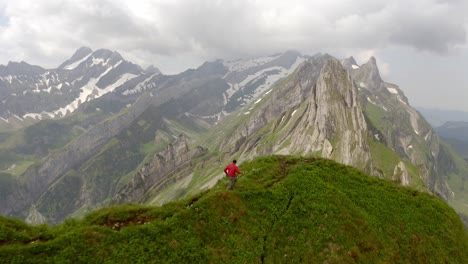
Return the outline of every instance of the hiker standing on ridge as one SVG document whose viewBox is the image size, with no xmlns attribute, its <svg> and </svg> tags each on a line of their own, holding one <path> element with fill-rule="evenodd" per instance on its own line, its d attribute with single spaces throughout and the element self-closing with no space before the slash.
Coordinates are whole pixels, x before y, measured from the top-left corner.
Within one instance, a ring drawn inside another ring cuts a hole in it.
<svg viewBox="0 0 468 264">
<path fill-rule="evenodd" d="M 238 174 L 242 174 L 242 173 L 239 169 L 236 164 L 238 162 L 235 160 L 232 161 L 234 162 L 230 164 L 225 167 L 224 172 L 226 175 L 230 180 L 230 184 L 227 189 L 228 190 L 233 190 L 235 185 L 237 181 L 236 173 Z"/>
</svg>

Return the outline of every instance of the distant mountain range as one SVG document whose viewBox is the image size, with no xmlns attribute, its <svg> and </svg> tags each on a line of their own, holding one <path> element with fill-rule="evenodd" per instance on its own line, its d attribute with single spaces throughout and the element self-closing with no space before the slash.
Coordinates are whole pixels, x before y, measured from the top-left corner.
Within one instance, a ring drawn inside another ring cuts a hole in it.
<svg viewBox="0 0 468 264">
<path fill-rule="evenodd" d="M 468 112 L 464 111 L 448 110 L 437 109 L 424 107 L 416 107 L 416 108 L 425 118 L 430 124 L 434 127 L 442 126 L 444 123 L 453 121 L 458 122 L 456 121 L 468 122 Z"/>
<path fill-rule="evenodd" d="M 449 202 L 459 213 L 468 215 L 468 191 L 464 186 L 468 173 L 468 164 L 443 143 L 428 122 L 412 107 L 398 86 L 382 80 L 374 57 L 361 66 L 351 57 L 341 61 L 325 53 L 308 56 L 292 51 L 265 57 L 231 61 L 215 60 L 176 75 L 164 75 L 153 67 L 144 70 L 139 66 L 125 60 L 116 52 L 103 49 L 95 51 L 81 47 L 71 58 L 55 69 L 45 69 L 22 62 L 0 67 L 0 95 L 2 99 L 0 133 L 0 213 L 25 219 L 31 223 L 58 223 L 68 217 L 78 217 L 94 209 L 114 204 L 129 203 L 160 204 L 192 195 L 211 187 L 223 176 L 222 167 L 234 157 L 240 161 L 271 154 L 283 154 L 325 157 L 415 189 L 432 193 Z"/>
<path fill-rule="evenodd" d="M 455 151 L 456 151 L 466 159 L 468 160 L 468 122 L 445 122 L 442 126 L 436 127 L 436 130 L 442 138 L 452 146 Z"/>
</svg>

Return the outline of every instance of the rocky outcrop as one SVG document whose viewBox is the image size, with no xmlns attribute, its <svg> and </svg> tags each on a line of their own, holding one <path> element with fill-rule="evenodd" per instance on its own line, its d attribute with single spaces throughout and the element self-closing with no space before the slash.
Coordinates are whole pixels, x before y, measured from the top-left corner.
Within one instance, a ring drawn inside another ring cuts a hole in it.
<svg viewBox="0 0 468 264">
<path fill-rule="evenodd" d="M 328 158 L 333 159 L 343 164 L 354 165 L 362 168 L 370 159 L 369 148 L 366 140 L 367 134 L 367 126 L 358 98 L 358 92 L 351 77 L 338 61 L 330 59 L 321 71 L 316 85 L 310 97 L 306 100 L 307 105 L 303 111 L 298 110 L 295 114 L 301 116 L 296 126 L 287 136 L 292 141 L 288 148 L 291 153 L 310 153 L 327 149 L 323 154 Z M 333 149 L 330 152 L 330 145 Z"/>
<path fill-rule="evenodd" d="M 406 167 L 404 163 L 400 161 L 397 166 L 395 166 L 394 172 L 392 178 L 393 180 L 398 182 L 402 185 L 404 186 L 408 186 L 410 182 L 409 179 L 409 174 Z"/>
<path fill-rule="evenodd" d="M 170 144 L 162 151 L 154 155 L 151 161 L 143 166 L 133 177 L 128 184 L 119 191 L 114 197 L 112 203 L 117 204 L 132 202 L 142 202 L 142 201 L 149 190 L 158 191 L 168 182 L 175 181 L 177 176 L 182 177 L 191 174 L 194 165 L 192 160 L 207 153 L 207 149 L 200 147 L 190 149 L 185 135 L 181 134 L 175 141 Z"/>
<path fill-rule="evenodd" d="M 362 83 L 362 87 L 369 90 L 373 91 L 377 91 L 385 89 L 383 86 L 383 81 L 380 74 L 375 58 L 371 57 L 368 62 L 364 64 L 360 67 L 356 69 L 350 70 L 350 74 L 352 75 L 354 80 L 359 80 L 359 83 Z"/>
<path fill-rule="evenodd" d="M 25 220 L 26 223 L 33 225 L 38 225 L 45 224 L 47 223 L 47 219 L 37 210 L 36 206 L 32 205 L 30 209 L 27 217 Z"/>
</svg>

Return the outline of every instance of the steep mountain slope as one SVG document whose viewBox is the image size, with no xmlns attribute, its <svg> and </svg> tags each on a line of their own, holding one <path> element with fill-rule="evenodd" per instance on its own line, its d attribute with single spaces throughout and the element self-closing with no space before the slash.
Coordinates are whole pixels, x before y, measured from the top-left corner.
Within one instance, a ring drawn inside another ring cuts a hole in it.
<svg viewBox="0 0 468 264">
<path fill-rule="evenodd" d="M 319 55 L 301 64 L 295 72 L 272 89 L 267 91 L 256 100 L 234 112 L 214 127 L 206 137 L 195 144 L 209 149 L 211 153 L 198 160 L 193 172 L 177 173 L 177 177 L 180 181 L 144 202 L 158 204 L 173 199 L 196 193 L 213 185 L 222 174 L 222 166 L 234 157 L 243 160 L 266 154 L 277 153 L 322 156 L 363 169 L 373 175 L 395 181 L 420 190 L 425 190 L 436 194 L 448 201 L 460 212 L 466 214 L 464 209 L 468 202 L 464 185 L 464 179 L 468 178 L 468 166 L 439 140 L 438 136 L 420 114 L 408 105 L 408 101 L 401 90 L 395 85 L 384 82 L 380 77 L 376 63 L 373 58 L 366 64 L 359 66 L 345 60 L 341 63 L 329 55 Z"/>
<path fill-rule="evenodd" d="M 327 160 L 296 158 L 285 156 L 272 156 L 253 160 L 240 166 L 243 173 L 234 191 L 224 191 L 227 182 L 220 182 L 214 189 L 187 200 L 168 204 L 162 207 L 149 207 L 130 205 L 103 209 L 88 215 L 81 221 L 68 221 L 54 228 L 32 227 L 11 219 L 0 218 L 0 229 L 4 235 L 0 237 L 0 260 L 7 262 L 35 263 L 92 262 L 125 263 L 129 261 L 147 263 L 170 263 L 174 262 L 195 263 L 358 263 L 427 263 L 465 263 L 468 259 L 468 236 L 454 211 L 436 197 L 366 175 L 356 169 Z"/>
<path fill-rule="evenodd" d="M 36 120 L 62 117 L 62 119 L 43 121 L 24 129 L 22 133 L 6 132 L 0 140 L 0 150 L 4 158 L 2 166 L 4 172 L 0 177 L 6 190 L 0 192 L 0 210 L 3 214 L 14 215 L 30 221 L 37 220 L 58 223 L 71 214 L 79 216 L 85 212 L 112 202 L 112 197 L 133 180 L 134 173 L 144 167 L 149 159 L 183 133 L 187 134 L 187 140 L 194 141 L 223 116 L 254 99 L 259 93 L 256 89 L 265 89 L 271 86 L 276 79 L 288 74 L 302 58 L 296 52 L 289 52 L 262 59 L 243 60 L 235 62 L 217 61 L 206 63 L 197 69 L 170 76 L 161 75 L 157 69 L 137 72 L 129 79 L 129 73 L 115 70 L 125 63 L 117 53 L 104 50 L 93 51 L 83 47 L 53 72 L 64 72 L 81 80 L 88 79 L 80 89 L 81 93 L 92 90 L 94 95 L 79 103 L 73 103 L 61 107 L 69 110 L 61 115 L 51 114 L 44 109 L 41 115 L 33 115 Z M 59 141 L 55 141 L 54 135 L 59 135 Z"/>
<path fill-rule="evenodd" d="M 14 127 L 14 125 L 29 124 L 38 120 L 46 118 L 62 117 L 75 111 L 82 104 L 112 91 L 117 87 L 138 76 L 145 73 L 139 66 L 124 60 L 119 53 L 103 49 L 94 52 L 88 48 L 81 48 L 68 60 L 58 68 L 48 70 L 25 63 L 10 63 L 0 69 L 0 95 L 2 102 L 0 106 L 0 115 L 2 122 L 1 127 Z"/>
<path fill-rule="evenodd" d="M 16 132 L 5 132 L 0 135 L 1 174 L 0 213 L 20 217 L 34 223 L 42 222 L 57 223 L 70 216 L 78 217 L 89 211 L 106 205 L 133 202 L 158 204 L 194 194 L 213 186 L 222 174 L 222 166 L 234 157 L 243 160 L 274 153 L 319 156 L 357 167 L 373 175 L 436 194 L 448 201 L 460 212 L 468 215 L 468 194 L 463 187 L 468 174 L 468 165 L 442 142 L 421 115 L 410 106 L 402 91 L 396 85 L 384 82 L 381 78 L 374 57 L 360 67 L 353 58 L 340 61 L 325 53 L 308 57 L 292 51 L 263 58 L 246 59 L 228 62 L 217 60 L 169 77 L 150 67 L 147 71 L 122 59 L 118 53 L 105 50 L 92 51 L 83 47 L 57 69 L 49 70 L 31 66 L 23 71 L 40 79 L 44 71 L 58 73 L 57 82 L 47 82 L 56 86 L 67 78 L 73 84 L 72 91 L 59 107 L 45 108 L 40 104 L 30 104 L 41 111 L 15 114 L 23 120 L 37 121 L 54 117 L 54 120 L 45 120 Z M 37 79 L 21 86 L 27 91 L 34 89 Z M 12 75 L 15 64 L 2 68 L 4 73 Z"/>
</svg>

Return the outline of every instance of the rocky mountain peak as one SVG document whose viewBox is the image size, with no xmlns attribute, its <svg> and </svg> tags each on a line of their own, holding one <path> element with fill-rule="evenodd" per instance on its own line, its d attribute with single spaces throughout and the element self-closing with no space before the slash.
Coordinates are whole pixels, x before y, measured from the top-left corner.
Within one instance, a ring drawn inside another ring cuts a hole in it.
<svg viewBox="0 0 468 264">
<path fill-rule="evenodd" d="M 298 51 L 292 50 L 288 50 L 279 56 L 275 61 L 276 65 L 279 66 L 286 68 L 289 68 L 296 62 L 297 58 L 301 56 L 301 55 Z"/>
<path fill-rule="evenodd" d="M 145 70 L 145 73 L 157 74 L 161 74 L 161 72 L 158 68 L 153 65 L 148 66 Z"/>
<path fill-rule="evenodd" d="M 352 55 L 351 57 L 347 58 L 342 61 L 342 65 L 345 66 L 343 67 L 349 70 L 353 70 L 359 68 L 356 61 Z"/>
<path fill-rule="evenodd" d="M 97 58 L 108 59 L 119 60 L 123 60 L 122 56 L 117 52 L 106 49 L 98 49 L 93 53 L 93 57 Z"/>
<path fill-rule="evenodd" d="M 87 55 L 88 55 L 94 51 L 91 48 L 87 47 L 80 47 L 73 55 L 71 58 L 71 60 L 76 61 L 83 58 Z"/>
<path fill-rule="evenodd" d="M 66 66 L 81 60 L 93 52 L 91 48 L 87 47 L 80 47 L 72 56 L 70 59 L 61 64 L 58 68 L 63 68 Z"/>
<path fill-rule="evenodd" d="M 386 88 L 382 85 L 383 81 L 380 75 L 376 60 L 372 55 L 368 62 L 355 69 L 352 73 L 353 77 L 358 80 L 363 84 L 361 86 L 367 89 L 377 91 Z"/>
</svg>

